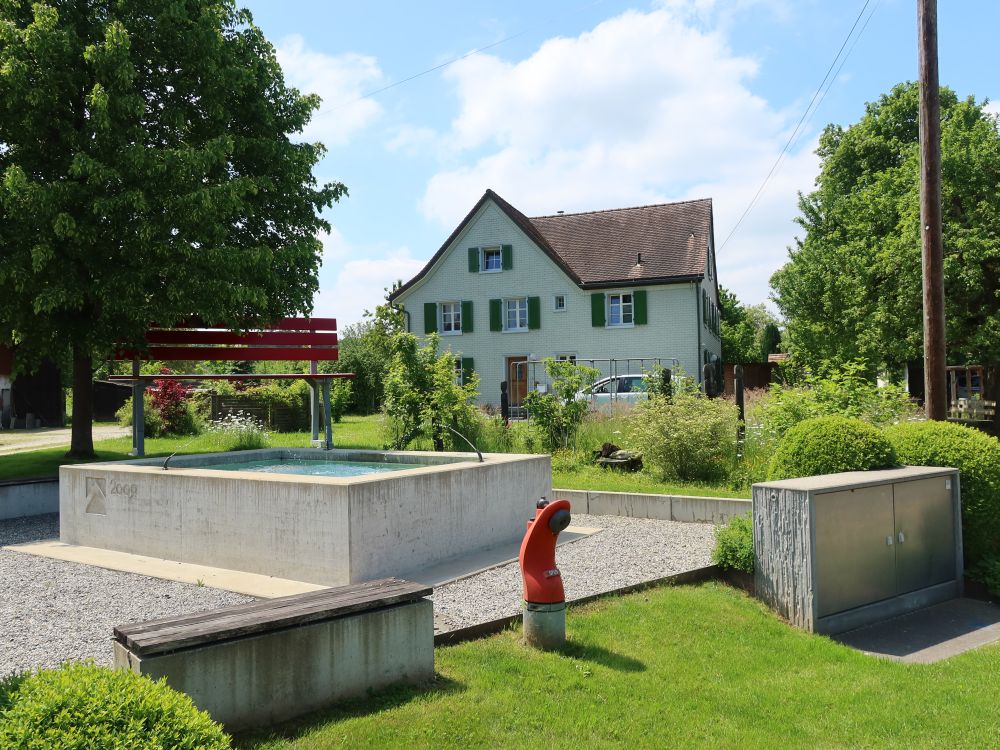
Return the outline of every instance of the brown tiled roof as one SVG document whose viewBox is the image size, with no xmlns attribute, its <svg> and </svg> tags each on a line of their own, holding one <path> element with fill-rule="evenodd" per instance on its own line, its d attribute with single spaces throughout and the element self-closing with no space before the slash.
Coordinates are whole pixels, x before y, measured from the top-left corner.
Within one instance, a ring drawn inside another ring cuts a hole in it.
<svg viewBox="0 0 1000 750">
<path fill-rule="evenodd" d="M 707 249 L 712 230 L 712 203 L 709 199 L 600 211 L 529 218 L 489 188 L 420 272 L 389 296 L 392 301 L 426 275 L 487 200 L 491 200 L 579 286 L 592 288 L 657 283 L 670 283 L 701 278 L 705 272 Z"/>
<path fill-rule="evenodd" d="M 582 213 L 534 217 L 529 220 L 554 251 L 586 286 L 625 282 L 665 281 L 700 277 L 704 275 L 708 245 L 712 228 L 712 203 L 710 199 Z"/>
</svg>

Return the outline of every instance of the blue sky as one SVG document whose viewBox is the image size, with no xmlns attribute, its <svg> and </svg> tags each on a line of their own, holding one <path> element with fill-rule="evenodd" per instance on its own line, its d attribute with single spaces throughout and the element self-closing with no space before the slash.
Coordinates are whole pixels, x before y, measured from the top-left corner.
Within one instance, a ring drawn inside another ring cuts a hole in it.
<svg viewBox="0 0 1000 750">
<path fill-rule="evenodd" d="M 488 186 L 530 216 L 713 197 L 717 246 L 723 244 L 789 138 L 860 11 L 865 0 L 570 0 L 485 2 L 324 2 L 320 0 L 243 1 L 276 48 L 288 82 L 325 100 L 305 135 L 329 148 L 318 177 L 343 181 L 351 194 L 327 213 L 335 230 L 327 237 L 315 314 L 336 315 L 344 326 L 381 301 L 383 287 L 418 271 Z M 718 254 L 719 279 L 747 304 L 767 301 L 769 276 L 781 265 L 795 236 L 796 191 L 810 189 L 817 172 L 816 137 L 826 123 L 852 124 L 866 105 L 900 81 L 916 78 L 916 0 L 868 0 L 870 20 L 815 114 L 811 115 L 754 208 Z M 963 95 L 1000 100 L 995 54 L 995 30 L 1000 27 L 1000 4 L 994 0 L 951 0 L 939 6 L 940 81 Z M 368 98 L 362 95 L 494 43 L 484 51 Z"/>
</svg>

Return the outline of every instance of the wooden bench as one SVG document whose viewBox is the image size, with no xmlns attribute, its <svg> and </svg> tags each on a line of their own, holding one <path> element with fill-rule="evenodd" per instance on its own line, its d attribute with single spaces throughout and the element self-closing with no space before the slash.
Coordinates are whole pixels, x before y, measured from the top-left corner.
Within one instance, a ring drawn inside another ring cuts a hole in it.
<svg viewBox="0 0 1000 750">
<path fill-rule="evenodd" d="M 114 627 L 114 666 L 158 679 L 164 676 L 170 686 L 191 696 L 196 705 L 232 731 L 270 726 L 328 706 L 332 703 L 395 683 L 421 683 L 433 678 L 434 628 L 430 586 L 390 578 L 187 615 Z"/>
</svg>

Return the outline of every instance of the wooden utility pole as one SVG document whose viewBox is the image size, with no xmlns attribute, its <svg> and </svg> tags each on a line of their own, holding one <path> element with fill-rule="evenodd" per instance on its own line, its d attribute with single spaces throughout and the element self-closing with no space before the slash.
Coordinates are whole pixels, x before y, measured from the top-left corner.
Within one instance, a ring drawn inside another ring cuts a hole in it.
<svg viewBox="0 0 1000 750">
<path fill-rule="evenodd" d="M 919 128 L 921 184 L 920 189 L 920 206 L 922 245 L 923 311 L 925 390 L 925 408 L 929 419 L 944 420 L 947 415 L 947 397 L 941 196 L 941 169 L 939 89 L 937 35 L 937 0 L 917 0 L 918 10 L 919 73 L 920 93 Z"/>
</svg>

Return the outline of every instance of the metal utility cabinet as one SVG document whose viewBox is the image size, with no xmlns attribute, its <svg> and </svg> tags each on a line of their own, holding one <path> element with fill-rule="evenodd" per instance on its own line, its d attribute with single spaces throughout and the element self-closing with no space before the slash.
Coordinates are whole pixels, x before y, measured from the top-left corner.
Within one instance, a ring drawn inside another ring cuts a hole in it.
<svg viewBox="0 0 1000 750">
<path fill-rule="evenodd" d="M 892 470 L 844 473 L 755 484 L 753 488 L 753 523 L 756 595 L 795 625 L 812 632 L 834 634 L 959 596 L 962 592 L 962 557 L 959 473 L 954 468 L 908 467 Z"/>
</svg>

